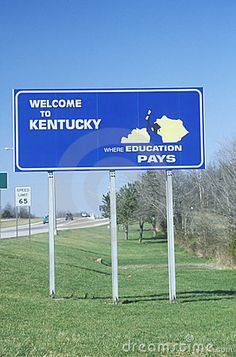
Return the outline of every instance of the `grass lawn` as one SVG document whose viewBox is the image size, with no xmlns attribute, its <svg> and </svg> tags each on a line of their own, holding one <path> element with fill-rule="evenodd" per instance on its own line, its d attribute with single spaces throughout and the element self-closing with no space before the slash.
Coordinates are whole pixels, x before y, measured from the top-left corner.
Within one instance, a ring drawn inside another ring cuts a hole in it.
<svg viewBox="0 0 236 357">
<path fill-rule="evenodd" d="M 16 225 L 16 220 L 14 219 L 4 220 L 4 218 L 1 222 L 1 226 L 2 228 L 15 227 Z M 28 225 L 29 223 L 29 219 L 27 218 L 19 218 L 18 223 L 18 225 Z M 31 218 L 31 224 L 34 223 L 42 222 L 42 219 L 38 218 Z"/>
<path fill-rule="evenodd" d="M 145 239 L 141 245 L 138 241 L 138 231 L 134 230 L 130 232 L 130 241 L 124 241 L 123 234 L 119 232 L 119 289 L 120 303 L 114 306 L 111 301 L 110 235 L 106 226 L 72 231 L 63 231 L 56 239 L 56 299 L 48 299 L 48 247 L 47 234 L 33 236 L 31 242 L 27 238 L 0 241 L 0 321 L 0 356 L 5 357 L 25 356 L 30 357 L 85 356 L 89 357 L 122 356 L 236 356 L 236 300 L 235 291 L 236 279 L 235 270 L 219 269 L 206 259 L 190 256 L 176 246 L 177 279 L 177 304 L 169 304 L 168 297 L 167 245 L 162 238 L 153 240 L 149 231 L 145 231 Z M 96 262 L 97 258 L 102 258 L 102 263 Z"/>
</svg>

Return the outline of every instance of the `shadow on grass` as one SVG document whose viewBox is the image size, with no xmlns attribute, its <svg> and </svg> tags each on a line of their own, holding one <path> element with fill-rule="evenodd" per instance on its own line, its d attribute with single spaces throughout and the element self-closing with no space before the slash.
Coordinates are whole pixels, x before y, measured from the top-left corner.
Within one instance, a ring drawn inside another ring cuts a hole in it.
<svg viewBox="0 0 236 357">
<path fill-rule="evenodd" d="M 236 291 L 234 290 L 213 290 L 205 291 L 198 290 L 194 291 L 177 292 L 177 300 L 181 303 L 199 302 L 206 301 L 215 301 L 228 299 L 233 300 L 236 296 Z M 166 294 L 155 294 L 157 295 L 139 296 L 127 296 L 123 298 L 122 304 L 128 304 L 141 302 L 158 301 L 168 300 L 168 295 Z"/>
<path fill-rule="evenodd" d="M 232 300 L 236 297 L 236 290 L 213 290 L 205 291 L 197 290 L 195 291 L 177 292 L 177 302 L 182 303 L 202 302 L 209 301 Z M 120 304 L 133 304 L 146 302 L 161 301 L 167 301 L 169 300 L 167 292 L 160 294 L 143 295 L 129 296 L 120 296 Z M 90 296 L 87 292 L 84 296 L 75 296 L 72 294 L 69 296 L 62 297 L 61 299 L 65 299 L 82 300 L 86 299 L 91 300 L 111 300 L 111 296 Z"/>
<path fill-rule="evenodd" d="M 162 238 L 156 237 L 158 238 L 151 237 L 147 237 L 149 238 L 143 238 L 141 244 L 146 243 L 167 243 L 167 239 L 166 238 Z M 128 241 L 132 241 L 132 242 L 134 241 L 139 242 L 139 238 L 129 238 Z"/>
<path fill-rule="evenodd" d="M 80 248 L 77 248 L 75 249 L 83 252 L 88 253 L 98 256 L 102 255 L 101 254 L 101 252 L 96 252 Z M 102 253 L 103 256 L 108 256 L 108 257 L 111 255 Z"/>
<path fill-rule="evenodd" d="M 227 299 L 234 300 L 236 297 L 236 291 L 234 290 L 213 290 L 207 291 L 195 290 L 197 291 L 187 292 L 181 292 L 179 293 L 181 301 L 181 303 L 186 303 L 195 302 L 200 301 L 198 302 L 208 301 L 212 301 L 223 300 Z"/>
<path fill-rule="evenodd" d="M 165 243 L 165 244 L 167 243 L 167 239 L 163 238 L 143 238 L 142 243 L 148 244 Z"/>
<path fill-rule="evenodd" d="M 71 267 L 80 269 L 93 272 L 105 275 L 109 275 L 110 277 L 111 273 L 112 272 L 106 272 L 94 269 L 84 267 L 72 264 L 66 264 L 66 265 Z M 105 263 L 104 265 L 106 265 Z"/>
</svg>

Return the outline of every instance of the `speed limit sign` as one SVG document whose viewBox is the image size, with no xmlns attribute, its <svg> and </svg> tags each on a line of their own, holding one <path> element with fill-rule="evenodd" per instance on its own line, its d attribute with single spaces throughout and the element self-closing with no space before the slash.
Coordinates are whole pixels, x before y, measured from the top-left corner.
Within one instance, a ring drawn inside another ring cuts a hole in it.
<svg viewBox="0 0 236 357">
<path fill-rule="evenodd" d="M 30 207 L 31 205 L 31 187 L 15 187 L 15 199 L 16 207 Z"/>
</svg>

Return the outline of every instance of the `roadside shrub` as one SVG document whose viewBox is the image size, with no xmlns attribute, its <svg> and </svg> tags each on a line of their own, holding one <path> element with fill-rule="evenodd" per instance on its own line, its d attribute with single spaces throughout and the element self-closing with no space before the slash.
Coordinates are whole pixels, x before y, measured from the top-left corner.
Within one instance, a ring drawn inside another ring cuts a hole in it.
<svg viewBox="0 0 236 357">
<path fill-rule="evenodd" d="M 186 231 L 178 229 L 176 233 L 176 237 L 178 242 L 189 251 L 194 252 L 196 255 L 214 258 L 225 264 L 235 264 L 236 248 L 236 232 L 232 235 L 232 228 L 228 218 L 227 217 L 210 212 L 204 212 L 194 211 L 188 219 L 188 226 Z"/>
<path fill-rule="evenodd" d="M 236 232 L 235 232 L 230 236 L 229 241 L 229 243 L 227 251 L 230 261 L 230 262 L 232 265 L 236 265 Z"/>
</svg>

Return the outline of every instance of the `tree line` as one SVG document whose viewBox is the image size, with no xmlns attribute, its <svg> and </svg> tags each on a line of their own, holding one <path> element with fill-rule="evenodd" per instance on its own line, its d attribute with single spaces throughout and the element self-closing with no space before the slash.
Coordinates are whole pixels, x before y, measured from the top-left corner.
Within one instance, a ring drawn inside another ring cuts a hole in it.
<svg viewBox="0 0 236 357">
<path fill-rule="evenodd" d="M 7 203 L 3 209 L 1 213 L 1 218 L 3 219 L 7 219 L 16 218 L 16 208 L 11 205 L 12 204 Z M 27 218 L 29 217 L 29 213 L 28 208 L 23 207 L 19 207 L 21 208 L 18 211 L 18 217 L 21 218 Z M 35 217 L 33 216 L 35 215 L 31 214 L 31 218 Z"/>
<path fill-rule="evenodd" d="M 236 264 L 236 258 L 236 138 L 218 152 L 215 161 L 209 164 L 205 170 L 181 170 L 173 172 L 174 218 L 176 242 L 187 250 L 201 256 L 211 257 L 225 264 Z M 165 172 L 152 170 L 143 173 L 137 181 L 124 185 L 117 193 L 117 215 L 118 223 L 124 227 L 125 239 L 128 239 L 129 226 L 135 222 L 139 222 L 139 239 L 142 243 L 144 223 L 148 223 L 152 225 L 154 239 L 160 231 L 166 235 L 166 191 Z M 103 198 L 101 209 L 104 217 L 109 217 L 110 203 L 109 192 Z"/>
</svg>

